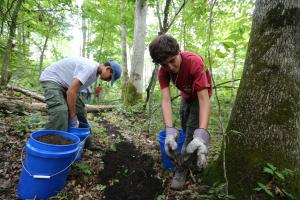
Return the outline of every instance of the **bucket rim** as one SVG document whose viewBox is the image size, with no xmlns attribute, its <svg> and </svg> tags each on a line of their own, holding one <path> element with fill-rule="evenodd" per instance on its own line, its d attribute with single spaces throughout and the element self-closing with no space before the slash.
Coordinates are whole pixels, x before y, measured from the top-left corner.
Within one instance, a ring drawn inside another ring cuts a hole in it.
<svg viewBox="0 0 300 200">
<path fill-rule="evenodd" d="M 91 126 L 87 123 L 81 122 L 79 122 L 80 124 L 84 126 L 85 127 L 81 127 L 75 128 L 76 127 L 68 128 L 67 132 L 72 131 L 79 130 L 83 130 L 90 131 L 91 130 Z"/>
<path fill-rule="evenodd" d="M 165 130 L 161 130 L 161 132 L 160 130 L 157 138 L 159 142 L 164 142 L 166 136 L 166 132 Z M 178 141 L 180 142 L 184 142 L 186 137 L 186 135 L 185 131 L 184 131 L 181 129 L 177 129 L 179 132 L 179 136 Z"/>
<path fill-rule="evenodd" d="M 86 128 L 91 129 L 91 125 L 88 123 L 84 123 L 86 122 L 79 121 L 79 125 L 80 124 L 85 126 L 81 128 Z"/>
</svg>

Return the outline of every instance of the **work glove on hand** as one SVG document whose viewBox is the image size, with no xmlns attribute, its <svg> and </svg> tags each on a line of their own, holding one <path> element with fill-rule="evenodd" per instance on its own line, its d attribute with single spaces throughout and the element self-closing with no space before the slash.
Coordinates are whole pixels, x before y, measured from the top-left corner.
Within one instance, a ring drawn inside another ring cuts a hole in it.
<svg viewBox="0 0 300 200">
<path fill-rule="evenodd" d="M 166 127 L 166 133 L 165 144 L 164 148 L 165 146 L 165 150 L 166 154 L 170 157 L 171 157 L 175 156 L 171 153 L 174 152 L 176 149 L 177 151 L 177 146 L 178 146 L 176 141 L 179 136 L 179 133 L 177 129 L 172 127 L 168 127 L 167 129 Z"/>
<path fill-rule="evenodd" d="M 199 128 L 195 130 L 193 136 L 193 140 L 187 145 L 186 150 L 187 153 L 190 154 L 194 153 L 197 149 L 197 166 L 201 169 L 206 165 L 207 161 L 207 151 L 208 153 L 207 147 L 208 141 L 209 143 L 210 136 L 209 132 L 205 129 L 203 128 Z"/>
<path fill-rule="evenodd" d="M 79 122 L 77 116 L 76 115 L 72 117 L 70 117 L 69 122 L 69 128 L 78 128 L 79 126 Z"/>
</svg>

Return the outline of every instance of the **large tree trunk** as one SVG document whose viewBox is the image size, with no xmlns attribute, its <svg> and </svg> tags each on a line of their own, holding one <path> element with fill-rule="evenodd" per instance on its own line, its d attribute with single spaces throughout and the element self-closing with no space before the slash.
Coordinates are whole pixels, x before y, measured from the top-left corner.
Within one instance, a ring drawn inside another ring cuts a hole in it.
<svg viewBox="0 0 300 200">
<path fill-rule="evenodd" d="M 229 192 L 237 197 L 237 199 L 263 199 L 255 194 L 253 189 L 257 186 L 257 182 L 262 182 L 266 183 L 266 175 L 263 175 L 263 168 L 268 162 L 281 169 L 288 168 L 296 171 L 295 175 L 286 181 L 286 186 L 290 192 L 296 195 L 296 199 L 300 199 L 300 178 L 299 174 L 300 166 L 300 68 L 300 6 L 299 1 L 257 0 L 253 20 L 253 24 L 249 42 L 249 46 L 243 74 L 235 103 L 227 129 L 228 136 L 226 154 L 226 158 L 227 174 L 229 182 Z"/>
<path fill-rule="evenodd" d="M 12 17 L 12 21 L 11 25 L 9 29 L 9 37 L 7 43 L 5 52 L 3 60 L 2 68 L 1 73 L 1 80 L 0 85 L 2 85 L 6 86 L 6 85 L 8 82 L 8 69 L 10 64 L 12 47 L 13 45 L 13 41 L 15 37 L 16 28 L 17 24 L 17 19 L 19 11 L 23 2 L 23 0 L 18 0 L 14 9 Z"/>
<path fill-rule="evenodd" d="M 122 60 L 123 72 L 123 76 L 122 81 L 123 79 L 122 90 L 122 99 L 124 102 L 125 98 L 127 85 L 129 79 L 127 63 L 127 44 L 126 46 L 127 41 L 126 39 L 127 35 L 126 16 L 125 17 L 126 8 L 126 4 L 125 0 L 122 0 L 121 3 L 121 18 L 122 22 L 121 29 L 121 37 L 122 55 Z"/>
<path fill-rule="evenodd" d="M 144 58 L 145 44 L 146 26 L 147 4 L 147 0 L 136 0 L 135 18 L 134 37 L 134 43 L 132 61 L 131 71 L 129 83 L 128 82 L 126 93 L 127 91 L 126 98 L 126 103 L 132 105 L 133 105 L 142 98 L 143 88 L 143 80 Z"/>
</svg>

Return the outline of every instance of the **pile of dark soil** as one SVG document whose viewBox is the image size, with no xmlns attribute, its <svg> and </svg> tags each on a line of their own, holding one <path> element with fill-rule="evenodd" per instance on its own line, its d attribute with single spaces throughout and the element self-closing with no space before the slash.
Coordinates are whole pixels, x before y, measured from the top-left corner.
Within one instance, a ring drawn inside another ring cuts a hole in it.
<svg viewBox="0 0 300 200">
<path fill-rule="evenodd" d="M 139 200 L 143 199 L 147 200 L 156 199 L 157 196 L 163 193 L 162 181 L 156 177 L 156 173 L 153 167 L 154 162 L 152 158 L 146 155 L 141 152 L 131 143 L 126 142 L 122 142 L 117 144 L 116 151 L 108 151 L 103 158 L 104 164 L 104 169 L 100 172 L 99 177 L 100 184 L 107 186 L 104 192 L 105 198 L 111 200 Z"/>
<path fill-rule="evenodd" d="M 57 145 L 61 145 L 74 144 L 75 142 L 65 137 L 55 134 L 47 134 L 34 138 L 37 140 L 44 143 Z"/>
</svg>

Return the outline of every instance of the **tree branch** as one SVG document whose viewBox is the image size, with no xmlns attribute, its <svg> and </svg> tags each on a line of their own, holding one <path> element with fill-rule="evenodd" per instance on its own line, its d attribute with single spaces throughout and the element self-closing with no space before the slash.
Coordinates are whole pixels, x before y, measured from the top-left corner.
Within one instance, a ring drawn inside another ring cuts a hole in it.
<svg viewBox="0 0 300 200">
<path fill-rule="evenodd" d="M 162 34 L 166 33 L 168 29 L 168 19 L 170 4 L 171 0 L 166 0 L 166 3 L 164 11 L 163 27 L 161 33 Z"/>
<path fill-rule="evenodd" d="M 175 20 L 178 15 L 185 6 L 187 2 L 187 0 L 184 0 L 181 6 L 175 14 L 173 18 L 169 24 L 169 27 L 168 25 L 167 29 L 168 31 L 170 27 L 171 27 Z"/>
<path fill-rule="evenodd" d="M 215 85 L 214 88 L 218 88 L 220 86 L 225 84 L 230 83 L 237 81 L 240 81 L 240 79 L 234 79 L 232 80 L 220 83 Z"/>
<path fill-rule="evenodd" d="M 159 9 L 159 5 L 158 0 L 156 0 L 156 5 L 157 15 L 159 23 L 159 28 L 161 33 L 163 28 L 162 25 L 161 18 Z"/>
</svg>

